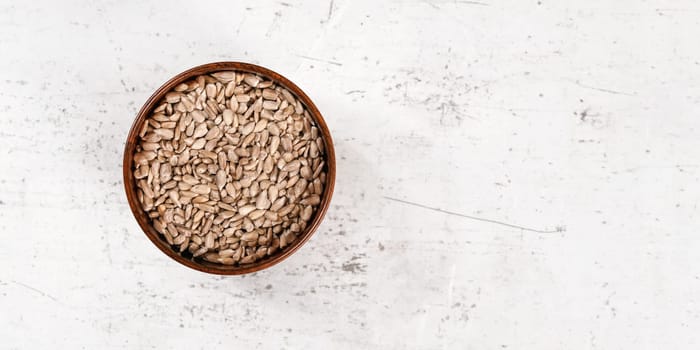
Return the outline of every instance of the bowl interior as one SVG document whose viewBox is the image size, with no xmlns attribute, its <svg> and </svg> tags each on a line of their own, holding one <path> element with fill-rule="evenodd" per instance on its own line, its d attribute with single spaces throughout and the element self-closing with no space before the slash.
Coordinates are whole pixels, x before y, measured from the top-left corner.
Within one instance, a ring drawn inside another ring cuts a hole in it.
<svg viewBox="0 0 700 350">
<path fill-rule="evenodd" d="M 130 130 L 125 147 L 123 165 L 123 176 L 128 203 L 139 225 L 150 240 L 164 253 L 185 266 L 204 272 L 225 275 L 232 275 L 249 273 L 261 270 L 277 264 L 293 253 L 305 243 L 319 226 L 329 206 L 334 189 L 335 175 L 335 157 L 332 139 L 327 126 L 321 114 L 311 100 L 300 88 L 284 77 L 266 68 L 251 64 L 239 62 L 218 62 L 198 66 L 181 73 L 171 79 L 160 87 L 147 101 L 139 112 Z M 290 91 L 301 100 L 321 132 L 325 147 L 326 179 L 325 188 L 319 206 L 306 229 L 301 233 L 293 243 L 271 256 L 247 265 L 236 266 L 222 265 L 208 262 L 200 259 L 193 260 L 188 251 L 181 254 L 175 251 L 160 235 L 151 225 L 150 220 L 142 209 L 138 201 L 136 181 L 133 176 L 133 157 L 135 148 L 138 141 L 138 134 L 151 112 L 169 91 L 179 84 L 197 76 L 224 70 L 230 70 L 253 73 L 272 80 Z"/>
</svg>

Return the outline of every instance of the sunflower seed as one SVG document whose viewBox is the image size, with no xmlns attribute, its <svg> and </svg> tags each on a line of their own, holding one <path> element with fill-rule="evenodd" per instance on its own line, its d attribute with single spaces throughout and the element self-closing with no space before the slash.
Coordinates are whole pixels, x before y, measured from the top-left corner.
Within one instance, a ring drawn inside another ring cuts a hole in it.
<svg viewBox="0 0 700 350">
<path fill-rule="evenodd" d="M 160 136 L 161 136 L 162 139 L 169 140 L 173 138 L 174 136 L 174 131 L 171 129 L 164 129 L 160 128 L 154 130 L 154 133 Z"/>
<path fill-rule="evenodd" d="M 312 195 L 308 197 L 302 199 L 299 203 L 306 205 L 316 205 L 320 204 L 320 199 L 319 195 Z"/>
<path fill-rule="evenodd" d="M 204 148 L 206 141 L 204 138 L 200 138 L 196 140 L 195 140 L 190 149 L 197 150 Z"/>
<path fill-rule="evenodd" d="M 251 232 L 242 235 L 241 238 L 242 241 L 252 242 L 253 241 L 257 241 L 258 239 L 259 234 L 256 232 Z"/>
<path fill-rule="evenodd" d="M 244 216 L 246 216 L 251 212 L 256 209 L 255 206 L 251 205 L 248 205 L 241 207 L 238 209 L 238 213 Z"/>
<path fill-rule="evenodd" d="M 165 99 L 167 103 L 171 103 L 171 104 L 179 102 L 181 97 L 181 94 L 177 92 L 170 92 L 165 95 Z"/>
<path fill-rule="evenodd" d="M 209 194 L 211 190 L 211 188 L 207 185 L 196 185 L 191 188 L 191 190 L 192 192 L 203 195 L 205 194 Z"/>
<path fill-rule="evenodd" d="M 260 80 L 257 76 L 250 74 L 246 74 L 244 77 L 244 81 L 249 85 L 252 87 L 257 87 L 257 86 L 260 81 Z"/>
<path fill-rule="evenodd" d="M 266 100 L 262 103 L 262 108 L 266 110 L 277 110 L 280 104 L 275 101 L 272 101 Z"/>
<path fill-rule="evenodd" d="M 235 78 L 235 72 L 229 71 L 221 71 L 223 72 L 218 72 L 211 74 L 214 77 L 223 83 L 228 83 L 234 80 Z"/>
<path fill-rule="evenodd" d="M 232 125 L 234 118 L 234 112 L 230 109 L 225 109 L 222 114 L 223 122 L 227 125 Z"/>
</svg>

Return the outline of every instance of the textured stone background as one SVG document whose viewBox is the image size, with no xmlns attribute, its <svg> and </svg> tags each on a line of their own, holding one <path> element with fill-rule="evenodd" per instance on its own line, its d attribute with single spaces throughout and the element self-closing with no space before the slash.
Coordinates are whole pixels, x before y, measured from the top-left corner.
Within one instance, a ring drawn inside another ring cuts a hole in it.
<svg viewBox="0 0 700 350">
<path fill-rule="evenodd" d="M 700 3 L 690 0 L 562 0 L 288 1 L 2 1 L 0 7 L 0 336 L 3 349 L 243 348 L 370 349 L 697 349 L 700 345 L 700 276 L 698 227 L 700 123 Z M 205 62 L 240 59 L 279 71 L 306 90 L 324 114 L 335 139 L 339 173 L 332 205 L 318 233 L 294 256 L 272 269 L 245 277 L 213 277 L 179 266 L 157 250 L 140 231 L 126 204 L 121 177 L 122 146 L 137 110 L 157 87 L 180 71 Z"/>
</svg>

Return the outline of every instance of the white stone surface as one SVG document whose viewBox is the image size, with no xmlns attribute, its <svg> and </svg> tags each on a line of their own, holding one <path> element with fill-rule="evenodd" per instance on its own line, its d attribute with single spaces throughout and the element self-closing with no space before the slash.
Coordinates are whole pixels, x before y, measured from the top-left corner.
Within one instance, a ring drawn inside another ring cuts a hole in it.
<svg viewBox="0 0 700 350">
<path fill-rule="evenodd" d="M 269 349 L 697 349 L 700 345 L 700 274 L 698 233 L 700 121 L 700 2 L 688 0 L 573 0 L 277 1 L 4 1 L 0 1 L 0 340 L 2 349 L 244 348 Z M 122 186 L 121 165 L 124 140 L 137 110 L 154 90 L 173 75 L 195 65 L 220 60 L 239 60 L 260 64 L 280 72 L 306 90 L 324 114 L 336 141 L 338 176 L 333 203 L 318 233 L 296 255 L 272 269 L 245 277 L 215 277 L 184 268 L 163 255 L 143 235 L 129 211 Z"/>
</svg>

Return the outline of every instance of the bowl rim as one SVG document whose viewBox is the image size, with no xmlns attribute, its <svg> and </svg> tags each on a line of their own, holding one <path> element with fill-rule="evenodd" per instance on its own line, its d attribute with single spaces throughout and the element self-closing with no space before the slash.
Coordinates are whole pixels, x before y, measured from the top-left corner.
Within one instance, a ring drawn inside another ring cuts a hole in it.
<svg viewBox="0 0 700 350">
<path fill-rule="evenodd" d="M 125 192 L 130 209 L 141 229 L 155 246 L 172 259 L 185 266 L 202 272 L 219 275 L 238 275 L 251 273 L 266 269 L 279 263 L 294 253 L 309 240 L 318 228 L 328 210 L 334 190 L 336 165 L 332 138 L 327 125 L 319 110 L 305 92 L 287 78 L 276 72 L 264 67 L 249 63 L 234 61 L 225 61 L 204 64 L 186 70 L 176 75 L 163 84 L 149 97 L 141 108 L 133 122 L 129 131 L 124 148 L 123 165 L 123 176 Z M 319 205 L 311 222 L 290 246 L 269 258 L 262 259 L 251 264 L 240 266 L 233 266 L 217 264 L 204 261 L 195 261 L 182 256 L 171 247 L 150 224 L 147 216 L 139 204 L 137 199 L 136 182 L 133 176 L 132 166 L 134 151 L 141 127 L 150 113 L 164 97 L 166 93 L 170 91 L 179 84 L 197 76 L 214 72 L 231 70 L 258 74 L 272 80 L 286 88 L 301 100 L 321 131 L 326 153 L 325 160 L 327 169 L 325 189 Z"/>
</svg>

